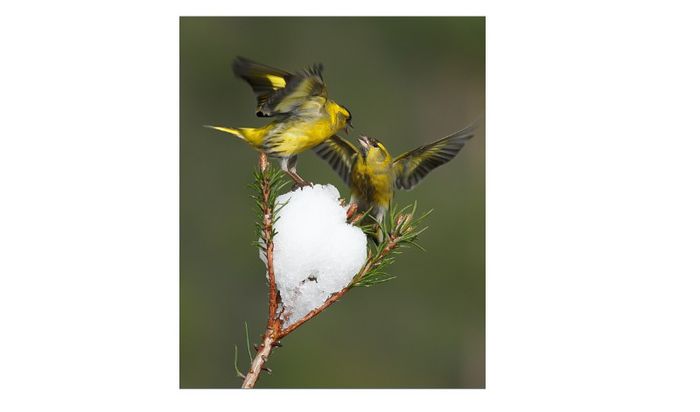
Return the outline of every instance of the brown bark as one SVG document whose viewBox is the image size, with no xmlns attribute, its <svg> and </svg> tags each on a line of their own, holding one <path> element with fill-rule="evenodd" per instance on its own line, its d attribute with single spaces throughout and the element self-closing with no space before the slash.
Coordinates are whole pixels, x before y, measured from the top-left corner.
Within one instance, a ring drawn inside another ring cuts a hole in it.
<svg viewBox="0 0 700 412">
<path fill-rule="evenodd" d="M 261 346 L 251 364 L 250 369 L 243 382 L 242 388 L 247 389 L 254 388 L 260 373 L 263 369 L 266 362 L 271 352 L 275 339 L 266 332 Z"/>
<path fill-rule="evenodd" d="M 274 266 L 273 262 L 274 246 L 272 239 L 273 227 L 272 217 L 274 205 L 270 205 L 270 190 L 269 181 L 263 177 L 262 185 L 263 225 L 263 231 L 262 235 L 265 242 L 269 290 L 268 318 L 266 331 L 261 344 L 246 376 L 243 383 L 242 388 L 253 388 L 271 352 L 273 346 L 278 340 L 277 336 L 281 328 L 281 322 L 277 317 L 277 310 L 279 303 L 279 298 L 276 285 Z M 260 153 L 259 162 L 260 171 L 264 173 L 269 165 L 267 157 L 264 153 Z"/>
</svg>

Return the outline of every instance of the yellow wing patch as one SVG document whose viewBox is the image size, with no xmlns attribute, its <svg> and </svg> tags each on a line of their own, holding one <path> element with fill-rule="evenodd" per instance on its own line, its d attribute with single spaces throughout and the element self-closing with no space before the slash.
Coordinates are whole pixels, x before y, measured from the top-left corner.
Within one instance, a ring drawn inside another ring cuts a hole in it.
<svg viewBox="0 0 700 412">
<path fill-rule="evenodd" d="M 294 111 L 300 107 L 307 101 L 314 98 L 321 98 L 325 101 L 327 92 L 322 77 L 322 66 L 318 64 L 298 73 L 293 74 L 280 69 L 258 63 L 238 56 L 234 61 L 233 66 L 234 74 L 243 79 L 253 88 L 257 98 L 257 107 L 256 114 L 261 117 L 267 117 Z"/>
<path fill-rule="evenodd" d="M 273 88 L 278 89 L 286 87 L 286 80 L 282 77 L 274 75 L 268 74 L 264 75 L 269 81 Z"/>
</svg>

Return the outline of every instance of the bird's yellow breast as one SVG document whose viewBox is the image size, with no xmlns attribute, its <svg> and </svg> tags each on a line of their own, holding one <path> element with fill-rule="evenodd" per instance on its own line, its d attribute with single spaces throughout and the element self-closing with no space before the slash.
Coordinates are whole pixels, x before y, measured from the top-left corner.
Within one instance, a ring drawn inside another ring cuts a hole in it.
<svg viewBox="0 0 700 412">
<path fill-rule="evenodd" d="M 355 163 L 351 174 L 352 188 L 352 195 L 357 198 L 373 206 L 378 206 L 384 208 L 388 208 L 393 196 L 393 174 L 391 168 L 387 166 L 384 162 L 380 163 L 367 162 L 360 159 Z"/>
<path fill-rule="evenodd" d="M 340 130 L 342 126 L 338 122 L 336 116 L 328 112 L 326 105 L 315 101 L 311 101 L 293 117 L 282 120 L 269 127 L 263 140 L 263 145 L 268 154 L 283 157 L 293 156 L 317 146 L 322 143 Z"/>
<path fill-rule="evenodd" d="M 285 156 L 289 156 L 297 154 L 312 148 L 320 144 L 336 132 L 331 121 L 327 118 L 296 121 L 290 124 L 280 133 L 279 143 L 274 150 Z"/>
</svg>

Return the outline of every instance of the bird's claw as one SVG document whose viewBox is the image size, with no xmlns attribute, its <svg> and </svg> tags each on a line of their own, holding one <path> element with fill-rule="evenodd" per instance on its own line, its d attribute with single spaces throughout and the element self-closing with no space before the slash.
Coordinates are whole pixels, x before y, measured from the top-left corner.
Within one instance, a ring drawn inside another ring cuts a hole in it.
<svg viewBox="0 0 700 412">
<path fill-rule="evenodd" d="M 356 203 L 351 203 L 348 208 L 346 212 L 346 221 L 351 221 L 351 220 L 357 211 L 358 209 L 358 204 Z"/>
<path fill-rule="evenodd" d="M 295 190 L 299 188 L 307 187 L 313 186 L 313 183 L 308 181 L 295 181 L 294 185 L 292 186 L 292 190 Z"/>
</svg>

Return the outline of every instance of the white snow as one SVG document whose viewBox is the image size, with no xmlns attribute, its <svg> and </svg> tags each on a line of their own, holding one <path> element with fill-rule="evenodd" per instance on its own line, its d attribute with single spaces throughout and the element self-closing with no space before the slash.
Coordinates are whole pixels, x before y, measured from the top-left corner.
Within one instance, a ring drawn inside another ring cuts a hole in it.
<svg viewBox="0 0 700 412">
<path fill-rule="evenodd" d="M 315 185 L 297 189 L 277 197 L 277 204 L 286 204 L 278 211 L 278 219 L 274 226 L 277 232 L 274 238 L 273 262 L 277 286 L 279 290 L 284 308 L 283 317 L 285 326 L 291 324 L 322 304 L 333 293 L 339 291 L 349 284 L 355 274 L 360 270 L 366 259 L 366 237 L 361 229 L 346 223 L 346 207 L 339 205 L 339 192 L 333 185 Z M 266 261 L 261 253 L 261 260 Z"/>
</svg>

